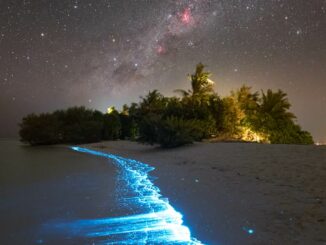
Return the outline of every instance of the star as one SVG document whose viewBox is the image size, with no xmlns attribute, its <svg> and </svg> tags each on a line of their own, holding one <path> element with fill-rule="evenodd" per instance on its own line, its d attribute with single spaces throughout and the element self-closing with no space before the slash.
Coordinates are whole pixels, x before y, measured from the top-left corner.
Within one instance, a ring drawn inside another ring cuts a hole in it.
<svg viewBox="0 0 326 245">
<path fill-rule="evenodd" d="M 189 47 L 193 47 L 194 46 L 194 42 L 191 40 L 189 40 L 187 44 Z"/>
<path fill-rule="evenodd" d="M 301 29 L 298 29 L 296 32 L 297 35 L 301 35 L 303 33 Z"/>
</svg>

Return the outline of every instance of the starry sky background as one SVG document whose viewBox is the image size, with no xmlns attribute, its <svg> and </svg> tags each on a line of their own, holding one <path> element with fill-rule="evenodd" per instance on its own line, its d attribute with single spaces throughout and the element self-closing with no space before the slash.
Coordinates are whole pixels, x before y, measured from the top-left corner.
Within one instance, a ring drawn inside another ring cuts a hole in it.
<svg viewBox="0 0 326 245">
<path fill-rule="evenodd" d="M 255 90 L 279 88 L 287 92 L 300 125 L 312 133 L 316 141 L 326 141 L 326 0 L 122 0 L 42 0 L 38 1 L 18 0 L 0 0 L 0 109 L 1 121 L 0 136 L 4 137 L 17 135 L 17 124 L 24 115 L 33 112 L 45 112 L 76 105 L 84 105 L 88 107 L 105 111 L 108 106 L 115 105 L 119 108 L 122 104 L 136 101 L 150 90 L 158 89 L 167 96 L 173 95 L 173 90 L 177 88 L 188 88 L 190 84 L 186 75 L 194 71 L 195 64 L 202 61 L 213 74 L 212 79 L 215 83 L 216 91 L 223 96 L 245 83 Z"/>
</svg>

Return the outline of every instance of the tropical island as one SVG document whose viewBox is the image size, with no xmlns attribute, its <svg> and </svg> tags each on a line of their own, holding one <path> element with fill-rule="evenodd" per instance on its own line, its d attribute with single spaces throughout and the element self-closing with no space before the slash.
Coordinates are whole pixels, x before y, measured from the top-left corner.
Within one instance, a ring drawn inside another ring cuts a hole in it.
<svg viewBox="0 0 326 245">
<path fill-rule="evenodd" d="M 285 92 L 281 90 L 275 91 L 270 90 L 258 92 L 253 92 L 251 88 L 245 85 L 231 92 L 229 96 L 222 97 L 215 92 L 213 87 L 214 83 L 209 78 L 212 73 L 205 71 L 204 64 L 200 63 L 196 66 L 195 72 L 189 77 L 192 89 L 186 90 L 176 89 L 175 93 L 182 96 L 166 97 L 156 90 L 150 91 L 145 97 L 141 97 L 141 102 L 124 105 L 121 111 L 116 110 L 115 107 L 109 107 L 107 113 L 81 107 L 74 107 L 63 110 L 58 110 L 51 113 L 29 114 L 21 120 L 19 133 L 21 141 L 32 145 L 69 144 L 78 144 L 96 142 L 107 140 L 128 139 L 150 144 L 158 144 L 165 148 L 175 147 L 206 139 L 213 141 L 235 141 L 256 142 L 276 144 L 313 144 L 313 139 L 310 133 L 303 130 L 296 121 L 296 117 L 290 110 L 291 105 Z"/>
<path fill-rule="evenodd" d="M 326 245 L 326 31 L 326 0 L 302 1 L 153 0 L 49 1 L 1 1 L 0 62 L 0 113 L 2 117 L 0 131 L 0 245 L 33 244 L 91 244 L 236 245 Z"/>
</svg>

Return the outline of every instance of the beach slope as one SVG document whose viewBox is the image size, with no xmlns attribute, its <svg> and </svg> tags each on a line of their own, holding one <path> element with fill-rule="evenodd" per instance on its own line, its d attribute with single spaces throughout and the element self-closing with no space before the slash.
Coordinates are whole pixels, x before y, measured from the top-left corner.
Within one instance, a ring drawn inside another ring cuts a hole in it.
<svg viewBox="0 0 326 245">
<path fill-rule="evenodd" d="M 193 235 L 203 242 L 211 244 L 326 244 L 326 147 L 291 145 L 275 145 L 232 143 L 199 143 L 175 149 L 164 150 L 159 148 L 126 141 L 114 141 L 86 145 L 86 147 L 138 160 L 156 168 L 150 175 L 157 178 L 154 182 L 161 190 L 163 196 L 168 198 L 172 205 L 179 211 L 184 214 L 185 223 L 190 227 Z"/>
</svg>

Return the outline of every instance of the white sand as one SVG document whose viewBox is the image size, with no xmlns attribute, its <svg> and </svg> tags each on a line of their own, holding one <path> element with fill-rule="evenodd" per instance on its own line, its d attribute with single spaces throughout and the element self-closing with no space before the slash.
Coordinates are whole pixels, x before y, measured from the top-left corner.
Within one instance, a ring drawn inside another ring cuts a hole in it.
<svg viewBox="0 0 326 245">
<path fill-rule="evenodd" d="M 193 145 L 175 149 L 167 150 L 126 141 L 116 141 L 87 145 L 89 147 L 145 162 L 157 168 L 151 175 L 159 178 L 155 182 L 161 189 L 163 196 L 168 197 L 173 206 L 185 215 L 184 220 L 191 229 L 193 236 L 205 243 L 226 245 L 233 244 L 326 244 L 326 147 L 286 145 L 272 145 L 233 143 L 197 143 Z M 256 232 L 251 236 L 244 230 L 252 227 Z"/>
</svg>

